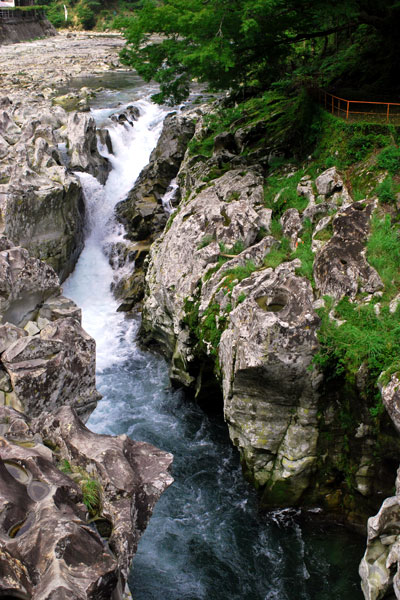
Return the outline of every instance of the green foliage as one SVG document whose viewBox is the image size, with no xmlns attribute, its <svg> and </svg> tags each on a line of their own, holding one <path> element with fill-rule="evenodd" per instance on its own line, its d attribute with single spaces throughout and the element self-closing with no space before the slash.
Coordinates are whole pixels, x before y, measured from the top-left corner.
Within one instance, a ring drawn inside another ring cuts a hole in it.
<svg viewBox="0 0 400 600">
<path fill-rule="evenodd" d="M 229 254 L 231 255 L 235 255 L 239 254 L 245 250 L 245 246 L 242 240 L 239 240 L 235 242 L 235 244 L 231 247 L 227 247 L 224 243 L 220 242 L 219 245 L 221 253 Z"/>
<path fill-rule="evenodd" d="M 297 192 L 297 187 L 300 180 L 304 175 L 304 170 L 300 169 L 289 177 L 280 175 L 272 175 L 267 178 L 264 188 L 264 200 L 266 207 L 272 209 L 272 219 L 276 222 L 288 208 L 296 208 L 300 213 L 308 206 L 308 199 L 304 196 L 299 196 Z M 278 228 L 278 224 L 273 226 Z"/>
<path fill-rule="evenodd" d="M 64 473 L 67 474 L 72 473 L 72 468 L 70 463 L 67 459 L 63 459 L 60 464 L 59 466 L 59 470 Z"/>
<path fill-rule="evenodd" d="M 290 259 L 299 258 L 302 263 L 301 267 L 296 270 L 296 274 L 308 278 L 312 284 L 314 283 L 313 274 L 314 254 L 311 249 L 313 228 L 310 220 L 306 219 L 303 224 L 303 232 L 301 236 L 301 239 L 295 252 Z"/>
<path fill-rule="evenodd" d="M 385 285 L 384 294 L 380 300 L 381 308 L 377 312 L 374 306 L 377 300 L 372 301 L 368 304 L 353 303 L 346 297 L 339 302 L 335 309 L 335 317 L 346 322 L 339 326 L 329 318 L 329 313 L 332 309 L 332 301 L 328 298 L 326 309 L 319 312 L 322 320 L 319 336 L 321 347 L 313 362 L 324 370 L 328 377 L 345 377 L 349 382 L 353 382 L 359 369 L 363 364 L 367 374 L 366 394 L 368 398 L 375 398 L 370 414 L 374 417 L 379 416 L 381 409 L 376 382 L 382 372 L 389 373 L 396 372 L 399 366 L 398 351 L 400 344 L 400 306 L 393 314 L 389 310 L 389 302 L 398 292 L 400 285 L 400 239 L 397 225 L 391 225 L 390 216 L 383 219 L 373 217 L 371 232 L 367 247 L 367 257 L 370 264 L 376 268 Z"/>
<path fill-rule="evenodd" d="M 398 358 L 398 349 L 400 342 L 400 325 L 399 321 L 400 311 L 393 315 L 389 312 L 388 307 L 381 308 L 381 313 L 377 315 L 372 304 L 358 305 L 349 301 L 347 297 L 338 303 L 335 313 L 340 320 L 347 321 L 339 326 L 329 318 L 327 311 L 322 311 L 322 321 L 319 333 L 319 339 L 321 343 L 321 349 L 314 359 L 314 363 L 328 372 L 332 376 L 344 375 L 353 382 L 359 368 L 364 364 L 367 368 L 371 389 L 375 386 L 377 379 L 382 371 L 386 370 Z"/>
<path fill-rule="evenodd" d="M 376 190 L 379 199 L 382 203 L 387 204 L 394 203 L 396 200 L 396 193 L 394 184 L 393 179 L 391 175 L 387 175 L 383 181 L 377 185 Z"/>
<path fill-rule="evenodd" d="M 246 297 L 246 295 L 243 291 L 238 297 L 236 303 L 237 305 L 245 301 Z"/>
<path fill-rule="evenodd" d="M 95 14 L 94 9 L 101 5 L 99 2 L 90 1 L 85 3 L 81 1 L 76 8 L 76 13 L 83 28 L 88 30 L 92 29 L 95 23 Z"/>
<path fill-rule="evenodd" d="M 226 270 L 223 275 L 223 281 L 221 285 L 222 289 L 227 293 L 232 291 L 234 286 L 241 281 L 246 278 L 250 276 L 257 268 L 253 261 L 249 260 L 243 265 L 239 265 L 231 269 Z"/>
<path fill-rule="evenodd" d="M 202 345 L 210 344 L 209 353 L 217 357 L 219 341 L 227 323 L 227 316 L 223 314 L 220 314 L 220 306 L 216 303 L 212 303 L 207 308 L 202 317 L 197 330 L 198 338 Z"/>
<path fill-rule="evenodd" d="M 397 81 L 395 59 L 398 54 L 399 43 L 396 28 L 392 26 L 399 14 L 399 5 L 393 0 L 383 0 L 379 4 L 372 4 L 366 0 L 340 0 L 334 3 L 287 0 L 284 4 L 279 0 L 165 0 L 146 0 L 141 10 L 132 18 L 120 21 L 128 43 L 122 55 L 124 61 L 136 68 L 145 79 L 159 81 L 161 90 L 157 100 L 178 102 L 187 96 L 190 82 L 193 78 L 210 84 L 213 89 L 265 89 L 275 80 L 281 89 L 291 86 L 304 86 L 314 79 L 319 85 L 326 86 L 335 80 L 357 79 L 370 84 L 374 81 Z M 373 63 L 372 75 L 365 65 Z"/>
<path fill-rule="evenodd" d="M 83 496 L 83 501 L 89 512 L 93 516 L 101 511 L 101 486 L 99 482 L 92 478 L 90 478 L 83 481 L 81 485 Z"/>
<path fill-rule="evenodd" d="M 355 161 L 359 161 L 365 159 L 371 151 L 374 145 L 374 141 L 372 136 L 361 132 L 357 132 L 347 143 L 347 156 Z"/>
<path fill-rule="evenodd" d="M 384 148 L 379 154 L 377 158 L 377 166 L 388 171 L 392 175 L 394 175 L 400 171 L 400 149 L 396 146 L 391 145 Z"/>
<path fill-rule="evenodd" d="M 285 261 L 289 260 L 291 253 L 290 243 L 289 239 L 284 237 L 281 241 L 278 247 L 273 247 L 269 252 L 264 259 L 264 266 L 269 267 L 275 269 L 280 264 Z"/>
<path fill-rule="evenodd" d="M 367 258 L 369 262 L 378 272 L 384 284 L 385 297 L 389 300 L 394 297 L 400 288 L 400 244 L 399 229 L 398 225 L 392 225 L 390 218 L 388 215 L 383 219 L 376 217 L 372 218 L 371 233 L 367 245 Z"/>
</svg>

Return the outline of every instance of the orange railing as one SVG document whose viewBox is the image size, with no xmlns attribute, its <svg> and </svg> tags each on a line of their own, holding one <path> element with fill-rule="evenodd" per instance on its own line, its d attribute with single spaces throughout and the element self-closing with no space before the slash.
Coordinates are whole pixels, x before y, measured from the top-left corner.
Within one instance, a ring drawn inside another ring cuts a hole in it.
<svg viewBox="0 0 400 600">
<path fill-rule="evenodd" d="M 364 116 L 372 116 L 380 121 L 384 120 L 388 123 L 392 121 L 400 121 L 400 103 L 386 102 L 378 102 L 354 100 L 350 100 L 339 97 L 323 90 L 313 89 L 312 94 L 326 110 L 337 116 L 344 118 L 347 120 Z"/>
</svg>

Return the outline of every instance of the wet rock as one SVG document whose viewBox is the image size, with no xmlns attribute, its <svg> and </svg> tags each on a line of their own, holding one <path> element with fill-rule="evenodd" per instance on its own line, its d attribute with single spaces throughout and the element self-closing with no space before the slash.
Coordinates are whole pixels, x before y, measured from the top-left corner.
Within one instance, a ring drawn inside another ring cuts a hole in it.
<svg viewBox="0 0 400 600">
<path fill-rule="evenodd" d="M 102 146 L 106 147 L 109 154 L 113 154 L 113 150 L 112 141 L 108 129 L 97 129 L 96 133 L 99 141 Z"/>
<path fill-rule="evenodd" d="M 396 483 L 396 495 L 385 500 L 382 505 L 377 515 L 368 519 L 367 542 L 367 548 L 359 568 L 359 572 L 361 579 L 361 585 L 365 600 L 378 600 L 388 596 L 392 597 L 390 593 L 394 593 L 396 598 L 400 598 L 400 517 L 399 472 Z"/>
<path fill-rule="evenodd" d="M 233 443 L 237 445 L 246 465 L 246 473 L 259 487 L 264 488 L 263 501 L 264 506 L 278 506 L 283 496 L 290 498 L 291 503 L 296 503 L 310 483 L 317 456 L 318 427 L 316 418 L 318 395 L 315 384 L 315 374 L 308 369 L 318 344 L 316 335 L 319 319 L 314 310 L 312 289 L 308 280 L 294 276 L 295 264 L 284 263 L 274 271 L 269 269 L 255 273 L 235 286 L 232 297 L 233 303 L 242 293 L 246 298 L 230 314 L 230 324 L 222 334 L 218 354 L 223 375 L 224 411 Z"/>
<path fill-rule="evenodd" d="M 44 301 L 52 295 L 58 294 L 60 290 L 59 280 L 53 269 L 41 261 L 30 256 L 27 250 L 18 247 L 0 251 L 0 313 L 4 321 L 23 327 Z"/>
<path fill-rule="evenodd" d="M 158 235 L 162 230 L 167 220 L 161 200 L 172 180 L 177 174 L 188 144 L 194 133 L 195 126 L 192 119 L 185 115 L 179 115 L 171 112 L 165 119 L 163 129 L 156 147 L 151 154 L 149 164 L 141 173 L 133 189 L 125 200 L 117 205 L 116 212 L 119 219 L 125 224 L 130 238 L 136 240 L 143 240 Z"/>
<path fill-rule="evenodd" d="M 5 214 L 5 233 L 14 243 L 26 247 L 30 253 L 45 261 L 52 266 L 63 280 L 70 274 L 83 247 L 84 204 L 80 185 L 76 178 L 66 173 L 64 167 L 54 166 L 52 172 L 53 179 L 41 176 L 28 168 L 15 172 L 11 180 L 7 196 L 7 204 Z"/>
<path fill-rule="evenodd" d="M 70 169 L 89 173 L 98 178 L 103 185 L 107 178 L 111 167 L 109 161 L 100 155 L 97 148 L 97 141 L 96 126 L 93 117 L 86 114 L 78 113 L 74 113 L 69 116 L 67 129 L 67 133 L 69 142 L 70 164 Z"/>
</svg>

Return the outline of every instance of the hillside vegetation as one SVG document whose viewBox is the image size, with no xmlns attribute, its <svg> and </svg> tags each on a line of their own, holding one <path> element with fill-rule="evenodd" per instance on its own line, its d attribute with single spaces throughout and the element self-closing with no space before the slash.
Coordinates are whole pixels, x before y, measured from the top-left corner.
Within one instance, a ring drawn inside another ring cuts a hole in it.
<svg viewBox="0 0 400 600">
<path fill-rule="evenodd" d="M 46 6 L 46 11 L 49 21 L 57 28 L 74 28 L 88 30 L 94 30 L 104 31 L 113 28 L 113 22 L 117 16 L 127 16 L 132 15 L 132 11 L 136 8 L 141 0 L 44 0 L 39 3 Z M 65 20 L 64 4 L 66 6 L 69 19 Z"/>
</svg>

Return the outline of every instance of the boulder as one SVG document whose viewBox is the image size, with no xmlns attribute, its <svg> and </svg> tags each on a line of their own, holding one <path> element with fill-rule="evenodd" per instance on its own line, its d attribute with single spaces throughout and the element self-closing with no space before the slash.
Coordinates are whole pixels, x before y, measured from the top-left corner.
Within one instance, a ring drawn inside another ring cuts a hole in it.
<svg viewBox="0 0 400 600">
<path fill-rule="evenodd" d="M 335 191 L 340 191 L 344 188 L 344 184 L 342 179 L 335 167 L 331 167 L 325 171 L 320 175 L 316 178 L 315 183 L 317 190 L 318 194 L 328 197 L 332 195 Z"/>
<path fill-rule="evenodd" d="M 68 317 L 51 322 L 43 328 L 38 335 L 22 337 L 8 347 L 1 357 L 3 365 L 10 377 L 13 391 L 24 410 L 34 417 L 44 412 L 51 412 L 64 405 L 73 405 L 82 419 L 86 420 L 94 409 L 100 396 L 95 387 L 95 341 L 85 332 L 74 318 Z"/>
<path fill-rule="evenodd" d="M 80 171 L 89 173 L 98 178 L 99 182 L 104 184 L 108 176 L 111 166 L 108 160 L 99 154 L 97 147 L 97 139 L 96 126 L 93 117 L 85 113 L 74 112 L 68 117 L 67 132 L 69 147 L 70 161 L 69 168 L 73 171 Z"/>
<path fill-rule="evenodd" d="M 280 220 L 282 227 L 282 231 L 284 236 L 290 238 L 290 246 L 292 250 L 295 250 L 297 246 L 299 233 L 302 231 L 303 227 L 301 219 L 298 210 L 293 208 L 290 208 L 284 212 Z"/>
<path fill-rule="evenodd" d="M 86 429 L 72 409 L 66 406 L 53 415 L 43 415 L 31 423 L 25 416 L 7 407 L 0 407 L 0 426 L 2 430 L 0 468 L 0 528 L 2 536 L 0 595 L 35 600 L 55 598 L 69 598 L 91 600 L 122 600 L 132 558 L 156 502 L 172 479 L 168 472 L 173 457 L 143 442 L 134 442 L 125 436 L 114 437 L 95 434 Z M 96 490 L 96 501 L 86 495 L 88 486 Z"/>
<path fill-rule="evenodd" d="M 31 254 L 45 261 L 53 267 L 63 281 L 72 271 L 83 247 L 84 207 L 81 186 L 76 177 L 67 173 L 64 167 L 55 165 L 45 169 L 45 174 L 39 174 L 25 163 L 16 164 L 11 176 L 6 197 L 6 205 L 3 216 L 4 222 L 4 233 L 17 245 L 25 246 Z M 39 160 L 41 167 L 44 161 Z"/>
<path fill-rule="evenodd" d="M 59 279 L 53 269 L 45 263 L 35 258 L 31 257 L 26 249 L 19 247 L 14 247 L 0 252 L 0 312 L 3 322 L 8 322 L 20 326 L 24 326 L 36 312 L 41 304 L 48 298 L 59 293 L 60 289 Z"/>
<path fill-rule="evenodd" d="M 369 231 L 369 226 L 373 205 L 357 202 L 349 206 L 337 214 L 333 220 L 333 235 L 317 254 L 314 263 L 314 276 L 316 284 L 322 295 L 327 294 L 338 300 L 344 296 L 354 299 L 358 291 L 373 293 L 383 288 L 383 284 L 376 270 L 370 266 L 365 257 L 365 245 Z"/>
</svg>

